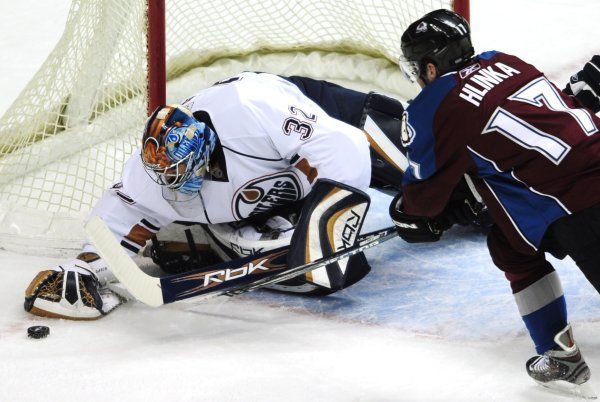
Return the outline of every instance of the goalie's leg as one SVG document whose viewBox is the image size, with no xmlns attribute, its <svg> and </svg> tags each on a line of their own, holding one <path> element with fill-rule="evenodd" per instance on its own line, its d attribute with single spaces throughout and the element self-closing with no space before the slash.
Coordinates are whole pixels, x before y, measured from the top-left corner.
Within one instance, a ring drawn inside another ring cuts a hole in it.
<svg viewBox="0 0 600 402">
<path fill-rule="evenodd" d="M 365 193 L 349 186 L 329 180 L 320 180 L 316 183 L 304 204 L 296 229 L 293 234 L 287 260 L 289 266 L 298 266 L 329 255 L 335 252 L 353 245 L 362 227 L 370 202 L 369 196 Z M 363 253 L 361 253 L 351 257 L 309 272 L 304 275 L 279 284 L 278 290 L 290 290 L 286 286 L 298 286 L 303 283 L 313 288 L 309 293 L 316 295 L 326 295 L 351 286 L 369 273 L 370 267 Z"/>
<path fill-rule="evenodd" d="M 207 233 L 211 248 L 225 261 L 271 250 L 291 244 L 288 259 L 289 266 L 298 266 L 352 245 L 362 226 L 370 201 L 366 194 L 355 189 L 332 181 L 319 180 L 303 204 L 299 219 L 294 216 L 274 216 L 261 223 L 203 225 Z M 359 281 L 371 270 L 364 254 L 360 253 L 350 258 L 310 272 L 292 279 L 268 286 L 267 288 L 280 291 L 310 295 L 325 295 L 347 287 Z"/>
<path fill-rule="evenodd" d="M 371 92 L 367 95 L 360 122 L 358 127 L 364 131 L 370 144 L 370 151 L 372 171 L 371 187 L 393 195 L 401 191 L 401 184 L 404 173 L 408 166 L 407 152 L 401 142 L 402 118 L 404 111 L 403 105 L 396 99 L 375 92 Z"/>
</svg>

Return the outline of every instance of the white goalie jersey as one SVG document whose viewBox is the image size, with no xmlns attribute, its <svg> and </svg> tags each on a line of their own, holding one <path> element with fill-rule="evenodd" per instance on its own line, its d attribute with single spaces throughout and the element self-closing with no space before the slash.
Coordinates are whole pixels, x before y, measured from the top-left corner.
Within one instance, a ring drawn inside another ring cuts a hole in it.
<svg viewBox="0 0 600 402">
<path fill-rule="evenodd" d="M 218 144 L 211 156 L 210 171 L 198 194 L 189 195 L 158 185 L 147 174 L 143 167 L 139 151 L 135 152 L 125 164 L 121 180 L 108 190 L 95 206 L 90 216 L 101 216 L 123 246 L 132 253 L 137 253 L 149 238 L 162 227 L 174 221 L 194 222 L 211 224 L 237 221 L 266 212 L 278 206 L 305 198 L 318 178 L 328 178 L 364 190 L 368 188 L 371 177 L 371 165 L 368 141 L 362 131 L 327 115 L 320 106 L 302 94 L 295 85 L 278 76 L 264 73 L 245 72 L 201 91 L 182 102 L 197 118 L 207 124 L 217 133 Z M 87 251 L 92 251 L 91 246 L 86 246 Z"/>
</svg>

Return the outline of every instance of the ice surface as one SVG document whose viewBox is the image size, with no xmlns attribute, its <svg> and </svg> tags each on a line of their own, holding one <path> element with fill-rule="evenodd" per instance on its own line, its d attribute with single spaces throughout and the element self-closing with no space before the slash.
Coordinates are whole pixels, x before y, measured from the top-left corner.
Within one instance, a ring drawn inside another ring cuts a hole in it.
<svg viewBox="0 0 600 402">
<path fill-rule="evenodd" d="M 395 239 L 367 252 L 373 269 L 369 276 L 353 287 L 326 299 L 312 299 L 257 292 L 233 299 L 216 300 L 198 305 L 182 304 L 153 309 L 135 302 L 124 306 L 111 315 L 97 322 L 76 322 L 43 319 L 26 314 L 22 309 L 23 291 L 38 270 L 61 261 L 0 251 L 1 304 L 0 317 L 0 401 L 283 401 L 559 401 L 569 399 L 543 391 L 526 376 L 523 363 L 534 352 L 502 273 L 490 263 L 483 235 L 472 228 L 451 229 L 437 244 L 409 245 Z M 560 86 L 593 54 L 600 53 L 596 26 L 600 3 L 586 0 L 472 0 L 473 33 L 477 51 L 495 49 L 520 55 L 547 72 Z M 0 114 L 4 111 L 53 46 L 66 17 L 68 1 L 0 0 L 2 34 L 0 38 Z M 592 384 L 600 390 L 597 374 L 600 369 L 600 298 L 570 260 L 554 262 L 563 283 L 575 334 L 593 371 Z M 386 226 L 389 197 L 373 192 L 373 205 L 365 230 Z M 37 324 L 50 325 L 51 335 L 42 341 L 26 338 L 26 327 Z"/>
</svg>

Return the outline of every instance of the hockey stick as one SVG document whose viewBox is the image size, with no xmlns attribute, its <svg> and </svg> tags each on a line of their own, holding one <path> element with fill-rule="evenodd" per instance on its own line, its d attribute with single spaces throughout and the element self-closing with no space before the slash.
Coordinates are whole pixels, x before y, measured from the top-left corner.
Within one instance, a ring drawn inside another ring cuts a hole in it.
<svg viewBox="0 0 600 402">
<path fill-rule="evenodd" d="M 85 227 L 88 237 L 117 278 L 137 300 L 154 307 L 193 297 L 201 297 L 205 298 L 222 295 L 237 295 L 270 284 L 279 282 L 349 257 L 397 236 L 397 232 L 394 226 L 365 234 L 358 237 L 354 245 L 323 258 L 295 267 L 287 267 L 286 256 L 289 247 L 284 247 L 212 266 L 159 278 L 153 277 L 143 272 L 127 254 L 101 218 L 95 217 L 88 222 Z"/>
</svg>

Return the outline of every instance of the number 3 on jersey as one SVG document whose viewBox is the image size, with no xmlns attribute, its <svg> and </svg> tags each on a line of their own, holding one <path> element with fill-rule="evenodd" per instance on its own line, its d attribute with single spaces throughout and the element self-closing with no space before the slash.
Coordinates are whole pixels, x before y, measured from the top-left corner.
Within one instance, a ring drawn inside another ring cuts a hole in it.
<svg viewBox="0 0 600 402">
<path fill-rule="evenodd" d="M 538 152 L 557 165 L 561 162 L 570 150 L 570 146 L 560 139 L 535 127 L 504 109 L 498 106 L 482 133 L 498 132 L 519 145 Z M 551 110 L 570 114 L 574 118 L 585 134 L 589 136 L 599 132 L 588 111 L 584 109 L 570 109 L 564 102 L 556 90 L 544 76 L 532 81 L 508 98 L 508 100 L 527 103 L 539 107 L 545 106 Z"/>
<path fill-rule="evenodd" d="M 293 106 L 287 107 L 293 116 L 289 117 L 284 120 L 282 128 L 284 133 L 287 135 L 294 133 L 300 134 L 299 135 L 300 140 L 307 140 L 312 135 L 313 129 L 312 123 L 316 122 L 317 118 L 316 114 L 308 114 L 301 110 Z"/>
</svg>

